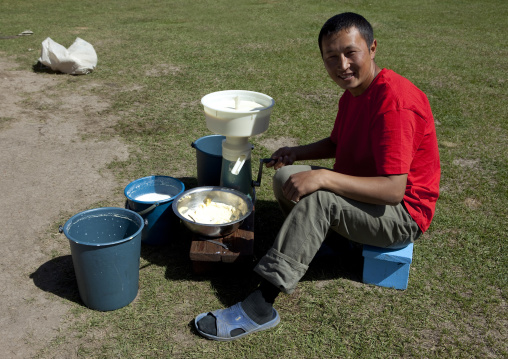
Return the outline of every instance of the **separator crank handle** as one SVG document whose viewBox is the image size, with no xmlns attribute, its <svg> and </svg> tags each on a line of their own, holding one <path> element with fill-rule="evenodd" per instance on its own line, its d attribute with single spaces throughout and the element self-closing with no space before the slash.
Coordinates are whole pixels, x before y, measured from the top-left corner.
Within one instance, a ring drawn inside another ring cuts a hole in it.
<svg viewBox="0 0 508 359">
<path fill-rule="evenodd" d="M 259 167 L 257 180 L 252 182 L 253 187 L 259 187 L 261 182 L 263 167 L 264 164 L 269 163 L 272 161 L 275 161 L 271 158 L 263 158 L 265 159 L 260 159 L 260 163 Z"/>
</svg>

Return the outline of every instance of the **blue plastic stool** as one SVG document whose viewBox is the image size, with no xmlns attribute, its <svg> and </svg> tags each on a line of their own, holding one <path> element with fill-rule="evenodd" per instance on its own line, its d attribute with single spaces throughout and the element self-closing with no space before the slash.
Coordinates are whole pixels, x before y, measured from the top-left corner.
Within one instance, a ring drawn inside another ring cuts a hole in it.
<svg viewBox="0 0 508 359">
<path fill-rule="evenodd" d="M 410 266 L 412 261 L 413 249 L 412 243 L 405 247 L 398 249 L 391 249 L 376 247 L 368 245 L 364 245 L 362 254 L 364 258 L 363 279 L 364 283 L 403 290 L 407 290 Z"/>
</svg>

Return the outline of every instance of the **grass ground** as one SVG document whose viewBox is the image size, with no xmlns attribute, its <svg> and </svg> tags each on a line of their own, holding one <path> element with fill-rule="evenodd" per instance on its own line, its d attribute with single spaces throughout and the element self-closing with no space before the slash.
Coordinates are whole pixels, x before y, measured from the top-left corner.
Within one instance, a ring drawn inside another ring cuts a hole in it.
<svg viewBox="0 0 508 359">
<path fill-rule="evenodd" d="M 315 263 L 293 296 L 282 296 L 276 304 L 283 321 L 276 329 L 227 344 L 207 341 L 196 336 L 189 324 L 197 313 L 230 305 L 243 298 L 254 281 L 249 272 L 234 272 L 225 267 L 221 275 L 199 278 L 191 275 L 185 229 L 178 229 L 182 240 L 160 250 L 143 249 L 139 299 L 129 306 L 109 313 L 91 312 L 77 303 L 73 306 L 74 326 L 41 351 L 42 358 L 51 355 L 71 337 L 79 342 L 78 353 L 80 357 L 225 357 L 365 358 L 418 357 L 502 358 L 507 356 L 507 257 L 506 253 L 507 213 L 507 54 L 508 4 L 504 1 L 357 1 L 198 1 L 116 0 L 74 2 L 42 0 L 33 3 L 5 0 L 0 5 L 0 34 L 9 36 L 30 28 L 36 34 L 16 41 L 1 40 L 0 51 L 17 58 L 20 68 L 30 71 L 37 60 L 41 41 L 48 37 L 68 47 L 77 35 L 93 44 L 100 58 L 96 72 L 80 78 L 70 77 L 64 85 L 71 91 L 94 81 L 104 85 L 91 90 L 113 102 L 112 112 L 122 117 L 115 129 L 133 148 L 129 161 L 110 164 L 121 183 L 154 173 L 183 178 L 188 187 L 195 185 L 195 156 L 189 143 L 208 133 L 199 99 L 210 92 L 228 89 L 244 89 L 266 93 L 275 99 L 276 104 L 268 132 L 252 139 L 254 160 L 271 155 L 273 143 L 307 143 L 329 135 L 341 91 L 328 79 L 320 58 L 316 38 L 322 23 L 336 13 L 349 10 L 361 13 L 372 22 L 378 42 L 377 62 L 380 66 L 390 68 L 410 79 L 428 95 L 436 121 L 442 166 L 441 195 L 433 225 L 416 245 L 408 290 L 403 292 L 361 284 L 361 258 L 352 256 L 341 261 Z M 266 175 L 259 194 L 256 224 L 256 255 L 261 255 L 269 246 L 281 222 Z"/>
</svg>

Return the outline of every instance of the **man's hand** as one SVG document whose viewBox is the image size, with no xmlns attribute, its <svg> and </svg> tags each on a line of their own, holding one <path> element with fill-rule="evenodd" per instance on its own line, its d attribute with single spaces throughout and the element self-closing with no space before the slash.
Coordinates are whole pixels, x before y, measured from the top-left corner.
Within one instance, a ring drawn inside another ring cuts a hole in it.
<svg viewBox="0 0 508 359">
<path fill-rule="evenodd" d="M 336 145 L 332 142 L 330 138 L 328 137 L 307 145 L 291 147 L 283 147 L 274 152 L 271 157 L 272 161 L 266 164 L 266 167 L 274 167 L 275 170 L 287 165 L 292 165 L 295 161 L 312 160 L 332 158 L 335 156 Z"/>
<path fill-rule="evenodd" d="M 306 195 L 314 192 L 321 189 L 320 174 L 323 171 L 328 171 L 326 170 L 311 170 L 309 171 L 299 172 L 292 175 L 289 178 L 285 183 L 282 188 L 284 196 L 289 200 L 296 202 L 300 201 L 300 198 Z"/>
<path fill-rule="evenodd" d="M 288 165 L 292 165 L 296 160 L 296 153 L 293 147 L 282 147 L 273 153 L 271 157 L 273 161 L 266 164 L 266 167 L 271 168 L 269 167 L 274 167 L 276 170 L 284 166 Z"/>
</svg>

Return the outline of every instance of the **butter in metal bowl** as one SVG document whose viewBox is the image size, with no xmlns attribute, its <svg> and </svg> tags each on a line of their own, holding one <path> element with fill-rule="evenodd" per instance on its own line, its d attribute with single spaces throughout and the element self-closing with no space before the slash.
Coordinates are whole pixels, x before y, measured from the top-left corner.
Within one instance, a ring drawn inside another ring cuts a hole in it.
<svg viewBox="0 0 508 359">
<path fill-rule="evenodd" d="M 234 206 L 223 203 L 211 201 L 208 197 L 204 202 L 193 208 L 189 209 L 182 208 L 180 211 L 184 217 L 194 222 L 204 224 L 226 224 L 239 219 L 242 214 L 240 210 L 236 209 Z"/>
</svg>

